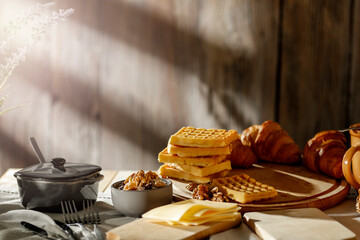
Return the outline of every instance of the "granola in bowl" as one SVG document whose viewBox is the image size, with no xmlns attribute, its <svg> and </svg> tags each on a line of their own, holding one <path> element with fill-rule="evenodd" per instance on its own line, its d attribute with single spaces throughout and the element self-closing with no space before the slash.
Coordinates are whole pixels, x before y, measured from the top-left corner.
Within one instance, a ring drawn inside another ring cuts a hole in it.
<svg viewBox="0 0 360 240">
<path fill-rule="evenodd" d="M 139 170 L 138 172 L 132 174 L 126 178 L 126 179 L 119 187 L 120 190 L 127 190 L 125 191 L 135 190 L 140 191 L 150 189 L 154 189 L 159 188 L 167 186 L 166 185 L 165 181 L 160 178 L 155 172 L 149 170 L 146 174 L 143 170 Z"/>
</svg>

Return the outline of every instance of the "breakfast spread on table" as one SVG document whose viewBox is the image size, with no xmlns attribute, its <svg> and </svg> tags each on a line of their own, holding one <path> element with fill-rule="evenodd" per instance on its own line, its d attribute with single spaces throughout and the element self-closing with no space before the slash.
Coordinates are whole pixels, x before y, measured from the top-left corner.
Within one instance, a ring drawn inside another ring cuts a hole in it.
<svg viewBox="0 0 360 240">
<path fill-rule="evenodd" d="M 259 182 L 245 174 L 228 177 L 226 177 L 231 169 L 231 165 L 238 167 L 249 167 L 260 159 L 271 162 L 290 164 L 295 163 L 300 161 L 301 150 L 298 146 L 288 134 L 278 123 L 271 121 L 267 121 L 260 125 L 255 125 L 245 129 L 240 136 L 235 130 L 209 129 L 189 127 L 184 127 L 170 137 L 167 148 L 159 153 L 158 161 L 164 163 L 159 169 L 160 175 L 182 180 L 199 183 L 200 185 L 193 189 L 193 198 L 217 201 L 227 201 L 229 198 L 240 203 L 250 202 L 275 197 L 277 193 L 274 187 Z M 202 184 L 213 183 L 209 186 Z"/>
<path fill-rule="evenodd" d="M 188 127 L 183 127 L 174 134 L 170 136 L 167 147 L 158 154 L 158 161 L 163 164 L 159 169 L 159 174 L 164 177 L 168 177 L 178 182 L 184 181 L 189 184 L 185 187 L 189 192 L 192 198 L 196 199 L 227 202 L 237 202 L 243 204 L 274 198 L 279 194 L 275 187 L 263 180 L 260 182 L 250 174 L 242 173 L 240 169 L 252 168 L 258 161 L 278 164 L 283 164 L 296 167 L 301 165 L 303 153 L 304 166 L 310 170 L 324 174 L 333 178 L 342 178 L 341 162 L 346 149 L 346 140 L 343 134 L 338 131 L 325 131 L 317 134 L 314 138 L 310 139 L 302 152 L 300 148 L 286 131 L 276 122 L 268 120 L 259 125 L 252 125 L 239 134 L 235 130 L 211 129 Z M 234 173 L 234 168 L 239 170 Z"/>
<path fill-rule="evenodd" d="M 138 221 L 114 229 L 107 235 L 116 237 L 126 229 L 134 227 L 157 229 L 156 231 L 167 231 L 161 226 L 186 226 L 187 234 L 202 237 L 233 227 L 241 221 L 241 214 L 260 210 L 316 207 L 322 209 L 332 207 L 344 199 L 350 188 L 348 183 L 344 180 L 344 157 L 348 152 L 345 135 L 339 131 L 333 130 L 319 132 L 313 138 L 309 139 L 302 151 L 292 138 L 276 121 L 266 121 L 259 125 L 252 125 L 239 134 L 236 130 L 214 129 L 183 127 L 170 137 L 167 145 L 158 155 L 158 162 L 163 164 L 157 172 L 140 170 L 129 175 L 126 179 L 113 183 L 111 187 L 112 200 L 114 208 L 126 216 L 143 218 Z M 60 173 L 70 165 L 64 161 L 55 161 L 50 171 Z M 180 200 L 174 197 L 180 191 L 186 192 Z M 192 227 L 202 225 L 204 228 L 194 230 Z M 352 152 L 357 151 L 358 147 L 354 144 Z M 347 168 L 351 169 L 354 165 L 349 164 Z M 262 228 L 255 223 L 254 228 Z M 21 175 L 15 174 L 21 181 Z M 20 173 L 25 174 L 27 168 Z M 52 178 L 58 177 L 52 173 Z M 99 171 L 98 167 L 94 170 Z"/>
<path fill-rule="evenodd" d="M 301 215 L 300 207 L 317 207 L 321 209 L 330 207 L 344 199 L 350 187 L 345 180 L 341 180 L 341 161 L 346 149 L 344 135 L 337 131 L 326 131 L 316 134 L 314 138 L 309 140 L 303 152 L 287 132 L 277 122 L 267 121 L 261 124 L 248 127 L 241 134 L 234 130 L 183 127 L 169 137 L 168 145 L 158 154 L 158 162 L 162 163 L 158 171 L 161 177 L 171 179 L 174 186 L 174 196 L 178 194 L 183 197 L 170 204 L 151 209 L 142 215 L 142 219 L 115 229 L 110 233 L 120 237 L 127 236 L 127 232 L 135 226 L 139 226 L 155 236 L 158 231 L 170 233 L 180 230 L 175 226 L 204 226 L 205 230 L 199 236 L 207 236 L 215 232 L 229 228 L 237 216 L 258 210 L 298 208 Z M 188 228 L 186 234 L 196 239 L 198 229 Z M 208 225 L 209 222 L 224 223 L 221 228 Z M 253 229 L 262 228 L 256 222 Z M 168 232 L 169 226 L 175 227 Z"/>
</svg>

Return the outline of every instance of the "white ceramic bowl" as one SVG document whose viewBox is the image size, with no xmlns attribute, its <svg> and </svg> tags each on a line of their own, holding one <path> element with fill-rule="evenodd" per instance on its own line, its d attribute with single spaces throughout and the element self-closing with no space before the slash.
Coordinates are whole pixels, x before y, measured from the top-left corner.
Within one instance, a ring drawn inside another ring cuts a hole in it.
<svg viewBox="0 0 360 240">
<path fill-rule="evenodd" d="M 123 184 L 124 180 L 113 183 L 111 187 L 111 192 L 113 205 L 116 210 L 125 215 L 131 217 L 141 217 L 142 214 L 154 208 L 171 203 L 173 194 L 172 183 L 169 179 L 161 179 L 166 182 L 166 186 L 160 188 L 152 189 L 148 189 L 140 191 L 134 190 L 120 190 L 119 187 Z"/>
</svg>

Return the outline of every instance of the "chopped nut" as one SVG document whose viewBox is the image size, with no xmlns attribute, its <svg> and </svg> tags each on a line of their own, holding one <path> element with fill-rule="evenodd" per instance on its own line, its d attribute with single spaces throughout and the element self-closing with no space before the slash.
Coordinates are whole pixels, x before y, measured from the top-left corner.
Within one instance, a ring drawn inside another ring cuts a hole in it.
<svg viewBox="0 0 360 240">
<path fill-rule="evenodd" d="M 208 200 L 220 202 L 229 202 L 229 198 L 226 196 L 220 191 L 219 191 L 218 187 L 213 187 L 210 191 L 208 187 L 208 186 L 202 184 L 198 185 L 197 183 L 195 188 L 195 184 L 189 184 L 185 187 L 189 189 L 189 190 L 194 187 L 193 193 L 192 195 L 193 199 Z"/>
<path fill-rule="evenodd" d="M 214 186 L 211 190 L 212 193 L 218 193 L 219 191 L 217 185 L 215 188 Z"/>
<path fill-rule="evenodd" d="M 136 173 L 134 173 L 127 177 L 125 181 L 123 186 L 120 186 L 120 189 L 125 190 L 138 190 L 140 191 L 146 189 L 151 189 L 158 188 L 166 186 L 166 183 L 162 180 L 159 177 L 155 172 L 150 171 L 145 174 L 144 170 L 140 170 Z"/>
<path fill-rule="evenodd" d="M 166 183 L 162 180 L 160 178 L 156 178 L 158 179 L 153 180 L 153 186 L 157 187 L 155 188 L 160 188 L 166 186 Z"/>
<path fill-rule="evenodd" d="M 227 202 L 230 200 L 220 191 L 219 190 L 217 186 L 215 187 L 213 187 L 210 192 L 212 193 L 211 201 L 223 202 Z"/>
<path fill-rule="evenodd" d="M 194 189 L 193 194 L 193 199 L 208 200 L 210 199 L 209 194 L 208 186 L 200 184 L 202 185 L 199 185 Z"/>
<path fill-rule="evenodd" d="M 198 187 L 196 186 L 200 185 L 194 182 L 192 182 L 188 184 L 184 187 L 190 191 L 192 191 Z"/>
</svg>

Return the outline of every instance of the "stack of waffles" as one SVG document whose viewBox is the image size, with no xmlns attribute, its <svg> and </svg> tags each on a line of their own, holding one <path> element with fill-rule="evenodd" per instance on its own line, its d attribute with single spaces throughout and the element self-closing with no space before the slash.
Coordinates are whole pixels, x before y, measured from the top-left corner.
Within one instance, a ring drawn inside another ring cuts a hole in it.
<svg viewBox="0 0 360 240">
<path fill-rule="evenodd" d="M 212 129 L 208 129 L 189 127 L 184 127 L 170 137 L 167 148 L 160 152 L 158 157 L 158 161 L 165 164 L 160 167 L 160 175 L 178 179 L 200 183 L 206 183 L 210 182 L 215 178 L 225 177 L 231 169 L 231 163 L 226 157 L 231 154 L 232 144 L 239 139 L 239 136 L 235 130 Z"/>
</svg>

